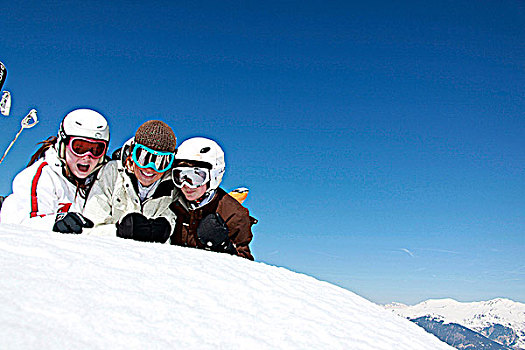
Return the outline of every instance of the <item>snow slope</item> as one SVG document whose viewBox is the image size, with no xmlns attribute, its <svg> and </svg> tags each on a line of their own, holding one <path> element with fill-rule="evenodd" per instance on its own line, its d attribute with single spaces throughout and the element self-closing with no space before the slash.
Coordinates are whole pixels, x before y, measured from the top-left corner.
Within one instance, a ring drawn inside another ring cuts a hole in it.
<svg viewBox="0 0 525 350">
<path fill-rule="evenodd" d="M 292 271 L 223 254 L 218 254 L 195 249 L 143 243 L 115 238 L 69 235 L 43 231 L 33 231 L 17 226 L 0 224 L 0 348 L 5 349 L 172 349 L 405 349 L 453 349 L 416 325 L 344 289 Z"/>
<path fill-rule="evenodd" d="M 478 331 L 494 324 L 499 324 L 513 329 L 519 337 L 518 347 L 525 349 L 525 304 L 513 301 L 508 299 L 499 298 L 487 301 L 464 303 L 451 299 L 434 299 L 428 300 L 413 306 L 396 303 L 385 305 L 386 308 L 401 316 L 411 318 L 415 318 L 427 315 L 444 321 L 447 323 L 456 323 L 473 330 Z"/>
</svg>

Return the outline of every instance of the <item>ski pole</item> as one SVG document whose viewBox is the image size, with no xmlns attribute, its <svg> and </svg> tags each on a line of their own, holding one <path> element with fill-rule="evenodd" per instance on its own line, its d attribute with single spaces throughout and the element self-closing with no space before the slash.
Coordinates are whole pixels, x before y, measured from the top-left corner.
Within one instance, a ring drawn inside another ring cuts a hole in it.
<svg viewBox="0 0 525 350">
<path fill-rule="evenodd" d="M 38 123 L 37 113 L 36 109 L 32 109 L 23 119 L 21 122 L 21 128 L 15 137 L 6 150 L 4 154 L 0 160 L 0 165 L 4 159 L 11 148 L 16 141 L 17 139 L 24 129 L 28 128 L 32 128 L 34 126 Z"/>
<path fill-rule="evenodd" d="M 0 103 L 0 113 L 5 116 L 9 116 L 11 104 L 11 96 L 9 91 L 4 91 L 1 98 Z"/>
</svg>

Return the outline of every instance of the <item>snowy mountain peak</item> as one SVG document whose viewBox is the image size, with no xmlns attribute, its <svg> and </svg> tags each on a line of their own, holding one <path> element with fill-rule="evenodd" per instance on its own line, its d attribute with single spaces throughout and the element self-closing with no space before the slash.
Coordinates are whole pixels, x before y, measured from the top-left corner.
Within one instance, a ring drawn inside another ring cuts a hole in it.
<svg viewBox="0 0 525 350">
<path fill-rule="evenodd" d="M 454 304 L 458 304 L 459 302 L 454 299 L 450 298 L 445 298 L 441 299 L 430 299 L 426 301 L 422 302 L 422 304 L 428 304 L 443 305 Z"/>
<path fill-rule="evenodd" d="M 11 349 L 109 349 L 241 349 L 399 349 L 428 350 L 453 349 L 416 325 L 347 290 L 286 269 L 255 262 L 225 254 L 159 244 L 150 244 L 115 238 L 60 234 L 0 224 L 0 304 L 2 308 L 0 315 L 2 348 Z"/>
<path fill-rule="evenodd" d="M 406 318 L 415 319 L 421 317 L 428 316 L 436 320 L 442 320 L 448 323 L 455 323 L 484 334 L 489 331 L 494 333 L 494 327 L 504 329 L 506 333 L 512 333 L 510 338 L 515 338 L 514 347 L 517 349 L 525 349 L 525 304 L 502 298 L 498 298 L 487 301 L 473 302 L 464 303 L 452 299 L 433 299 L 425 301 L 413 306 L 408 306 L 396 303 L 383 306 L 394 313 Z"/>
<path fill-rule="evenodd" d="M 507 298 L 496 298 L 488 301 L 482 302 L 480 303 L 484 303 L 490 306 L 497 306 L 506 307 L 511 306 L 511 307 L 517 303 Z"/>
<path fill-rule="evenodd" d="M 430 299 L 426 301 L 420 303 L 416 305 L 416 307 L 430 309 L 436 310 L 452 308 L 456 307 L 460 303 L 457 301 L 451 298 L 445 298 L 443 299 Z"/>
<path fill-rule="evenodd" d="M 407 305 L 402 303 L 396 302 L 392 302 L 392 303 L 384 305 L 385 308 L 388 309 L 396 309 L 405 308 L 409 306 Z"/>
</svg>

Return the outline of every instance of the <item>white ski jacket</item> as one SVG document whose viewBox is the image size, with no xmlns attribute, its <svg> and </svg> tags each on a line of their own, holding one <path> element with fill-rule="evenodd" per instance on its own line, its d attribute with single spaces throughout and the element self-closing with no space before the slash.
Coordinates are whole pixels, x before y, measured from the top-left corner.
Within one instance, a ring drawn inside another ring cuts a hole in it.
<svg viewBox="0 0 525 350">
<path fill-rule="evenodd" d="M 63 163 L 59 160 L 55 148 L 51 147 L 45 151 L 44 157 L 22 171 L 15 178 L 12 185 L 13 193 L 6 198 L 2 206 L 0 214 L 1 222 L 9 224 L 20 224 L 38 229 L 51 230 L 55 222 L 57 213 L 74 212 L 82 213 L 86 201 L 77 190 L 76 186 L 63 175 Z"/>
<path fill-rule="evenodd" d="M 106 164 L 99 174 L 90 194 L 90 198 L 82 214 L 94 222 L 95 227 L 91 229 L 84 229 L 83 234 L 102 236 L 116 236 L 116 224 L 126 215 L 133 212 L 140 213 L 149 218 L 165 217 L 171 225 L 173 231 L 175 225 L 176 215 L 169 209 L 169 205 L 178 198 L 179 192 L 175 187 L 169 171 L 162 177 L 156 189 L 141 203 L 138 193 L 133 180 L 134 176 L 127 171 L 120 160 L 113 160 Z"/>
</svg>

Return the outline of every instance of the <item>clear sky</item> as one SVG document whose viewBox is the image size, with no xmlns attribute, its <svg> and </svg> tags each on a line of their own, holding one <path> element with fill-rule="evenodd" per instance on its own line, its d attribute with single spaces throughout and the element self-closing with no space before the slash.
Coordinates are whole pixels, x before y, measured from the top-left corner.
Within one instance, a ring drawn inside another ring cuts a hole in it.
<svg viewBox="0 0 525 350">
<path fill-rule="evenodd" d="M 227 190 L 244 185 L 251 189 L 246 205 L 260 222 L 254 227 L 253 251 L 256 259 L 332 282 L 378 303 L 397 301 L 412 304 L 430 298 L 450 297 L 462 301 L 477 301 L 501 296 L 525 303 L 525 3 L 521 1 L 309 1 L 18 1 L 5 2 L 0 13 L 0 59 L 9 69 L 4 89 L 12 93 L 13 101 L 10 117 L 0 116 L 4 136 L 0 144 L 3 152 L 20 128 L 20 121 L 31 108 L 37 108 L 40 122 L 35 128 L 24 131 L 0 167 L 0 193 L 9 194 L 12 179 L 26 165 L 38 142 L 56 133 L 60 121 L 70 109 L 91 107 L 106 115 L 111 127 L 111 151 L 124 143 L 146 119 L 162 119 L 171 125 L 180 141 L 196 135 L 216 139 L 226 151 L 227 171 L 222 185 Z"/>
</svg>

